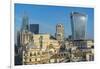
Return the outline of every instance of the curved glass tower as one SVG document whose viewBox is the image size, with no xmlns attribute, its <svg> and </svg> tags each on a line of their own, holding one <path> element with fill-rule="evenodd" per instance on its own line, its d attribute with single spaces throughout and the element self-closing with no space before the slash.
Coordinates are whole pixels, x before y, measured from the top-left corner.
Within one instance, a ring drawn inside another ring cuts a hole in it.
<svg viewBox="0 0 100 69">
<path fill-rule="evenodd" d="M 72 39 L 75 40 L 85 40 L 86 38 L 86 29 L 87 19 L 87 15 L 85 14 L 80 13 L 76 12 L 72 12 L 71 15 L 71 19 L 72 33 Z"/>
</svg>

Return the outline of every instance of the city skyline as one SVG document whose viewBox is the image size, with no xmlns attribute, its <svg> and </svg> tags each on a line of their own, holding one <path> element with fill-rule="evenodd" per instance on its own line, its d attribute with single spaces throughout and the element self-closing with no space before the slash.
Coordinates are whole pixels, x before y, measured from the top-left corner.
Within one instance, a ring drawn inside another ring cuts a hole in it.
<svg viewBox="0 0 100 69">
<path fill-rule="evenodd" d="M 88 39 L 93 39 L 94 37 L 94 22 L 93 24 L 94 20 L 94 15 L 93 17 L 94 12 L 93 8 L 86 8 L 76 7 L 72 7 L 56 6 L 40 5 L 24 4 L 15 4 L 15 28 L 16 26 L 15 31 L 19 30 L 21 27 L 22 22 L 23 12 L 26 12 L 26 14 L 29 18 L 29 24 L 39 24 L 40 27 L 39 32 L 42 33 L 48 33 L 54 35 L 56 31 L 56 25 L 60 23 L 64 25 L 65 38 L 66 37 L 67 37 L 72 34 L 71 30 L 71 26 L 70 13 L 74 11 L 76 12 L 83 13 L 88 15 L 87 30 L 87 35 L 86 35 Z M 49 29 L 49 33 L 48 31 Z M 17 27 L 17 30 L 16 29 Z"/>
<path fill-rule="evenodd" d="M 14 45 L 15 51 L 15 65 L 22 65 L 39 64 L 58 63 L 62 63 L 87 61 L 94 61 L 94 18 L 93 13 L 94 15 L 94 9 L 92 8 L 73 7 L 57 6 L 38 5 L 20 4 L 15 4 L 15 26 L 14 33 L 15 41 Z"/>
</svg>

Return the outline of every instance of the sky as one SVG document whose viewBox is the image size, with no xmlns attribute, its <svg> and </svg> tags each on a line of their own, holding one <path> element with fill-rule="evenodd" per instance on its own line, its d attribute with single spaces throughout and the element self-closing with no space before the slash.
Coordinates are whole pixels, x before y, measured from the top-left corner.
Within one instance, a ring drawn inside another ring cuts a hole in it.
<svg viewBox="0 0 100 69">
<path fill-rule="evenodd" d="M 77 12 L 82 13 L 88 15 L 87 28 L 87 33 L 86 35 L 87 39 L 93 39 L 94 37 L 94 9 L 92 8 L 76 7 L 62 6 L 56 6 L 46 5 L 42 5 L 26 4 L 15 4 L 14 8 L 15 8 L 14 12 L 15 10 L 15 32 L 16 34 L 17 30 L 20 30 L 22 23 L 22 18 L 24 15 L 28 16 L 29 20 L 29 23 L 32 24 L 39 24 L 39 32 L 42 33 L 48 33 L 54 35 L 55 35 L 56 29 L 56 25 L 59 23 L 64 25 L 65 38 L 66 37 L 67 37 L 72 34 L 71 29 L 71 23 L 70 16 L 71 12 Z"/>
</svg>

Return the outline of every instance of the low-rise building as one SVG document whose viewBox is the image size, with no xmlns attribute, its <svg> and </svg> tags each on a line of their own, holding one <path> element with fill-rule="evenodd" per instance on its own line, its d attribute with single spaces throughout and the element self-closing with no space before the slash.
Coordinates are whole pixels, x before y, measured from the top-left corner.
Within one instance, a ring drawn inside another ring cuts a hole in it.
<svg viewBox="0 0 100 69">
<path fill-rule="evenodd" d="M 48 46 L 49 46 L 50 42 L 50 35 L 48 34 L 33 34 L 33 37 L 34 45 L 38 47 L 36 48 L 39 48 L 43 51 L 45 51 Z"/>
<path fill-rule="evenodd" d="M 23 64 L 27 65 L 28 64 L 39 64 L 48 63 L 48 61 L 49 57 L 48 52 L 44 51 L 46 52 L 41 51 L 40 48 L 39 49 L 36 45 L 35 47 L 33 42 L 32 42 L 30 43 L 29 43 L 23 51 Z"/>
</svg>

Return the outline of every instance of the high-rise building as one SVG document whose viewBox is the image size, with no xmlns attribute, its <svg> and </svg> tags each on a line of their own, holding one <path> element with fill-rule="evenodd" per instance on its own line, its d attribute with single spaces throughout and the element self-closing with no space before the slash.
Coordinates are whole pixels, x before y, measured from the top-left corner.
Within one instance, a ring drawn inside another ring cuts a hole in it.
<svg viewBox="0 0 100 69">
<path fill-rule="evenodd" d="M 39 24 L 30 24 L 30 32 L 31 32 L 35 34 L 39 34 Z"/>
<path fill-rule="evenodd" d="M 56 39 L 59 41 L 63 41 L 64 37 L 64 28 L 63 24 L 57 24 L 56 27 L 56 32 L 55 36 L 56 34 Z"/>
<path fill-rule="evenodd" d="M 31 39 L 32 35 L 31 37 L 32 33 L 30 32 L 29 31 L 29 21 L 28 16 L 23 16 L 22 21 L 22 25 L 20 35 L 20 42 L 21 46 L 25 46 L 27 43 L 31 41 Z"/>
<path fill-rule="evenodd" d="M 29 31 L 29 21 L 28 16 L 23 16 L 22 20 L 22 24 L 21 31 Z"/>
<path fill-rule="evenodd" d="M 86 37 L 86 29 L 87 19 L 87 15 L 85 14 L 80 13 L 76 12 L 72 12 L 71 15 L 71 20 L 72 34 L 72 39 L 75 40 L 84 40 Z"/>
</svg>

